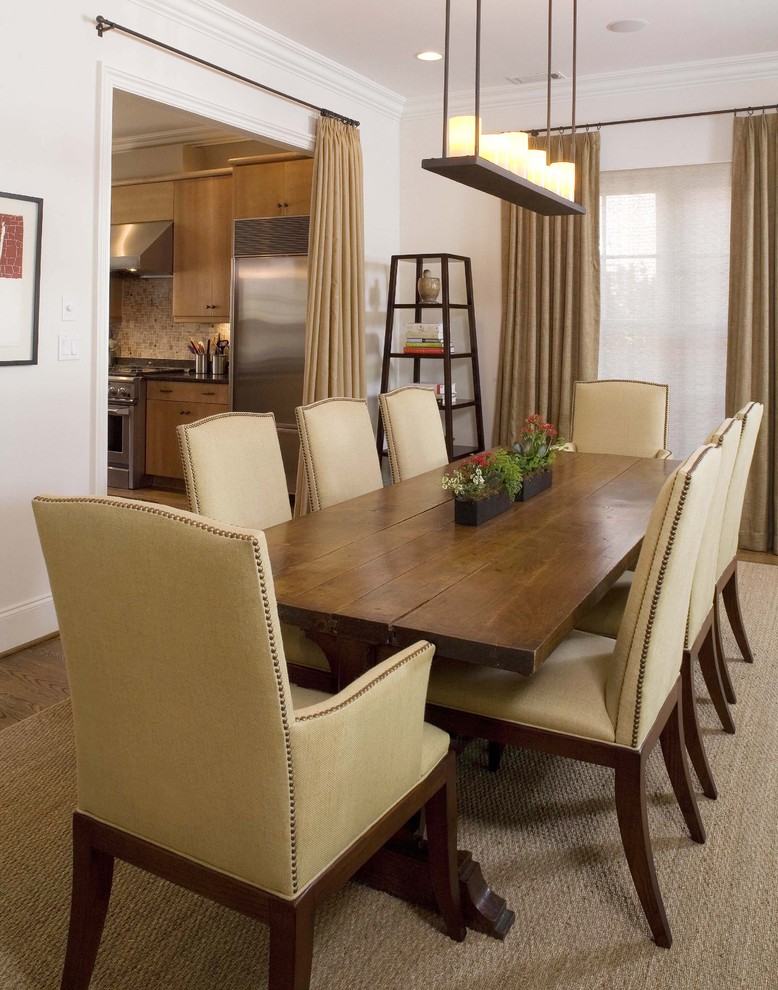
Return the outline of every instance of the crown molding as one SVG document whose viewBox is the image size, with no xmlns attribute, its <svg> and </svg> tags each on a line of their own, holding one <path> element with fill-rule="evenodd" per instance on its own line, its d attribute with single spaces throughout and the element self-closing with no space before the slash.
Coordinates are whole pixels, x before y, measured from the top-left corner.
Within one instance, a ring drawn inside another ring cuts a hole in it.
<svg viewBox="0 0 778 990">
<path fill-rule="evenodd" d="M 577 101 L 590 97 L 604 97 L 692 88 L 712 85 L 731 84 L 778 78 L 778 51 L 751 56 L 739 56 L 707 61 L 685 63 L 577 77 Z M 545 108 L 546 94 L 545 83 L 522 86 L 497 87 L 481 90 L 481 107 L 488 110 Z M 407 100 L 403 120 L 407 120 L 440 115 L 442 104 L 442 96 Z M 450 93 L 449 106 L 452 114 L 472 112 L 473 93 Z M 552 100 L 570 92 L 570 80 L 552 84 Z"/>
<path fill-rule="evenodd" d="M 300 91 L 289 94 L 316 103 L 307 96 L 311 85 L 324 87 L 334 94 L 394 120 L 401 119 L 405 102 L 402 96 L 338 63 L 281 35 L 213 0 L 126 0 L 130 4 L 180 26 L 191 29 L 211 42 L 215 40 L 238 53 L 271 65 L 300 80 Z M 354 115 L 354 107 L 349 105 L 347 116 Z M 337 113 L 343 108 L 327 107 Z"/>
<path fill-rule="evenodd" d="M 112 144 L 112 151 L 118 153 L 145 148 L 164 146 L 176 144 L 197 145 L 227 144 L 249 140 L 258 140 L 254 135 L 248 132 L 242 135 L 234 134 L 225 134 L 225 130 L 202 126 L 195 126 L 186 128 L 173 128 L 163 131 L 156 131 L 136 134 L 128 138 L 114 140 Z"/>
</svg>

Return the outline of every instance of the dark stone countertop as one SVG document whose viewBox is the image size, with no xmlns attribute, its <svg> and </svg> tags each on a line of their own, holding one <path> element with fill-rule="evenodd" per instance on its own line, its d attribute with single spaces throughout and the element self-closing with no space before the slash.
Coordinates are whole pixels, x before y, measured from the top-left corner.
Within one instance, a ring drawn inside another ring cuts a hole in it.
<svg viewBox="0 0 778 990">
<path fill-rule="evenodd" d="M 229 374 L 213 376 L 214 375 L 197 375 L 193 372 L 182 373 L 155 373 L 143 375 L 143 378 L 149 381 L 190 382 L 219 384 L 229 384 Z"/>
</svg>

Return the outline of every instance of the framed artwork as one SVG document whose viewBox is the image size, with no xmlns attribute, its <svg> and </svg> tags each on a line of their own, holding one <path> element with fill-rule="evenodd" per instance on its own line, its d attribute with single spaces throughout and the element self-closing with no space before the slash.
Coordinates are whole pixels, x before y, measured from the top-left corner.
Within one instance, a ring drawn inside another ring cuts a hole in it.
<svg viewBox="0 0 778 990">
<path fill-rule="evenodd" d="M 0 365 L 37 364 L 41 246 L 43 199 L 0 192 Z"/>
</svg>

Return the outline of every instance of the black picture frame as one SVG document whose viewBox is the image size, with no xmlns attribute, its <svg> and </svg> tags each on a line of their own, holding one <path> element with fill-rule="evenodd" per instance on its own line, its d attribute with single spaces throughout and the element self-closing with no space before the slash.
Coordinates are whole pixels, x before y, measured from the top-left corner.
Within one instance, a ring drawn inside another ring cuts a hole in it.
<svg viewBox="0 0 778 990">
<path fill-rule="evenodd" d="M 38 360 L 38 347 L 43 199 L 0 191 L 0 365 L 36 365 Z"/>
</svg>

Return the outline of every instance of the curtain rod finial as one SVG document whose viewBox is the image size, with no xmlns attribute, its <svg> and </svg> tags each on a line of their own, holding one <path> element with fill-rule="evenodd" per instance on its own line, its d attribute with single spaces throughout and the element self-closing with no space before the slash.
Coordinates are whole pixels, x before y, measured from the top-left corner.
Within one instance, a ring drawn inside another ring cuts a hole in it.
<svg viewBox="0 0 778 990">
<path fill-rule="evenodd" d="M 114 23 L 109 21 L 102 15 L 98 14 L 96 18 L 96 22 L 95 26 L 99 37 L 102 38 L 105 32 L 110 30 L 115 27 Z"/>
</svg>

